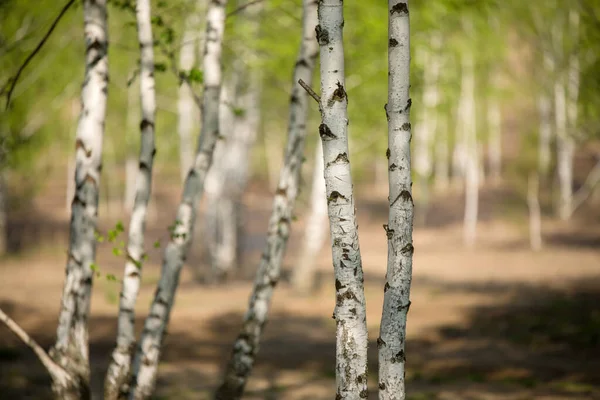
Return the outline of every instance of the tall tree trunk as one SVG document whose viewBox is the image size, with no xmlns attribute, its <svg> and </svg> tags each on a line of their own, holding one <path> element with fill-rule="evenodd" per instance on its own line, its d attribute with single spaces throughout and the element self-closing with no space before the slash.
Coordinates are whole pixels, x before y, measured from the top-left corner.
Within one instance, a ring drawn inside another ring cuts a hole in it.
<svg viewBox="0 0 600 400">
<path fill-rule="evenodd" d="M 203 192 L 205 179 L 212 161 L 214 148 L 219 134 L 219 120 L 218 116 L 221 81 L 221 63 L 222 43 L 224 28 L 226 0 L 212 0 L 207 11 L 206 43 L 203 61 L 204 81 L 202 117 L 203 121 L 194 165 L 190 170 L 184 186 L 182 199 L 178 208 L 176 219 L 171 227 L 171 238 L 165 249 L 160 280 L 144 328 L 133 364 L 130 394 L 131 399 L 144 399 L 149 397 L 153 390 L 155 384 L 160 351 L 179 279 L 180 272 L 190 246 L 194 228 L 196 208 Z"/>
<path fill-rule="evenodd" d="M 542 247 L 541 224 L 541 214 L 539 200 L 539 177 L 538 173 L 531 173 L 528 182 L 528 190 L 527 199 L 529 211 L 529 232 L 531 249 L 538 252 Z"/>
<path fill-rule="evenodd" d="M 133 146 L 134 141 L 133 136 L 138 135 L 139 130 L 140 112 L 140 84 L 138 79 L 132 73 L 129 80 L 130 83 L 127 91 L 128 99 L 126 123 L 126 133 L 127 137 L 125 141 L 127 144 L 127 154 L 125 166 L 125 185 L 124 208 L 127 213 L 131 213 L 133 209 L 136 195 L 136 179 L 138 172 L 139 160 L 128 151 L 135 146 Z"/>
<path fill-rule="evenodd" d="M 384 226 L 388 242 L 388 261 L 380 333 L 377 343 L 379 351 L 379 399 L 383 400 L 402 399 L 406 398 L 405 379 L 405 348 L 407 315 L 410 305 L 410 291 L 412 276 L 412 259 L 414 250 L 412 238 L 414 207 L 412 198 L 411 161 L 410 143 L 411 139 L 411 131 L 410 116 L 411 100 L 409 96 L 410 80 L 410 30 L 408 0 L 389 0 L 388 84 L 388 101 L 386 108 L 388 123 L 389 203 L 389 215 L 388 224 Z"/>
<path fill-rule="evenodd" d="M 546 179 L 550 170 L 551 162 L 552 124 L 552 103 L 550 95 L 547 88 L 543 86 L 540 90 L 538 100 L 539 124 L 539 135 L 538 142 L 539 146 L 538 153 L 538 173 L 540 179 Z M 548 49 L 543 48 L 543 65 L 544 75 L 547 80 L 551 80 L 555 79 L 554 75 L 555 71 L 555 64 L 554 59 Z"/>
<path fill-rule="evenodd" d="M 440 127 L 437 131 L 436 135 L 437 137 L 435 147 L 435 170 L 434 174 L 435 178 L 434 183 L 436 188 L 441 191 L 447 190 L 449 186 L 449 134 L 447 126 L 448 117 L 444 116 L 440 123 Z"/>
<path fill-rule="evenodd" d="M 134 311 L 140 285 L 144 253 L 144 239 L 147 211 L 151 193 L 153 159 L 155 154 L 155 117 L 156 111 L 153 40 L 151 17 L 151 7 L 150 0 L 137 0 L 136 11 L 138 38 L 140 49 L 140 86 L 141 120 L 140 125 L 141 137 L 140 141 L 139 166 L 135 183 L 135 195 L 130 222 L 127 250 L 127 260 L 125 266 L 120 301 L 118 323 L 117 345 L 112 354 L 105 381 L 105 400 L 115 400 L 128 391 L 131 361 L 135 346 L 135 318 Z"/>
<path fill-rule="evenodd" d="M 91 267 L 95 260 L 96 246 L 95 236 L 98 207 L 103 138 L 108 86 L 108 49 L 106 0 L 85 0 L 83 9 L 86 50 L 86 65 L 84 82 L 81 95 L 82 107 L 76 137 L 76 164 L 75 175 L 76 189 L 72 204 L 70 228 L 70 239 L 65 281 L 60 308 L 56 342 L 51 352 L 52 359 L 69 373 L 73 383 L 67 387 L 55 387 L 55 394 L 62 399 L 78 398 L 85 399 L 90 397 L 89 383 L 90 379 L 88 331 L 88 324 L 93 274 Z"/>
<path fill-rule="evenodd" d="M 436 136 L 437 126 L 437 105 L 439 101 L 438 83 L 440 70 L 440 64 L 438 55 L 441 44 L 441 39 L 438 34 L 434 34 L 431 38 L 431 52 L 422 47 L 417 55 L 424 69 L 423 86 L 423 105 L 418 124 L 415 128 L 416 141 L 415 146 L 415 170 L 417 174 L 419 193 L 421 199 L 417 215 L 420 226 L 426 224 L 426 215 L 429 202 L 429 179 L 433 168 L 432 151 L 431 141 Z"/>
<path fill-rule="evenodd" d="M 347 129 L 348 125 L 347 106 L 347 94 L 345 90 L 343 31 L 343 0 L 323 0 L 318 3 L 319 24 L 316 30 L 320 49 L 321 93 L 320 109 L 322 121 L 319 130 L 323 147 L 325 170 L 324 170 L 330 226 L 336 293 L 336 304 L 333 316 L 336 321 L 336 375 L 337 391 L 336 398 L 345 399 L 357 399 L 367 397 L 367 343 L 368 339 L 362 265 L 359 244 L 355 210 L 349 156 Z"/>
<path fill-rule="evenodd" d="M 0 166 L 0 257 L 6 255 L 8 251 L 8 208 L 8 192 L 6 182 L 4 175 L 4 171 L 2 170 L 2 166 Z"/>
<path fill-rule="evenodd" d="M 492 97 L 493 95 L 488 98 L 487 113 L 488 127 L 489 131 L 488 150 L 489 172 L 492 182 L 496 184 L 500 182 L 501 178 L 502 160 L 501 112 L 497 99 Z"/>
<path fill-rule="evenodd" d="M 180 144 L 180 169 L 182 182 L 184 182 L 189 171 L 193 164 L 194 158 L 192 142 L 192 133 L 198 119 L 197 115 L 199 110 L 195 102 L 191 87 L 187 83 L 182 81 L 179 88 L 178 111 L 178 129 Z M 196 45 L 199 40 L 201 21 L 201 12 L 206 9 L 205 0 L 198 0 L 196 10 L 187 18 L 180 51 L 179 68 L 184 71 L 189 71 L 196 65 Z"/>
<path fill-rule="evenodd" d="M 462 112 L 460 117 L 464 122 L 463 128 L 465 137 L 466 152 L 465 189 L 465 206 L 463 231 L 465 244 L 469 247 L 474 246 L 476 239 L 476 230 L 478 215 L 479 176 L 480 178 L 479 164 L 478 145 L 476 131 L 475 92 L 474 62 L 472 53 L 465 52 L 462 56 L 462 71 L 461 98 L 463 102 L 460 106 Z"/>
<path fill-rule="evenodd" d="M 306 223 L 304 241 L 299 261 L 294 270 L 292 282 L 296 291 L 303 294 L 309 293 L 314 288 L 315 282 L 315 267 L 316 259 L 326 239 L 327 217 L 327 209 L 326 192 L 324 176 L 324 169 L 323 150 L 321 145 L 317 144 L 316 148 L 311 197 L 311 207 L 310 214 Z"/>
<path fill-rule="evenodd" d="M 269 223 L 266 243 L 258 269 L 252 293 L 242 327 L 233 347 L 232 353 L 224 374 L 223 382 L 216 393 L 215 398 L 225 400 L 241 398 L 248 378 L 259 350 L 260 340 L 267 317 L 274 288 L 280 277 L 282 259 L 286 249 L 294 205 L 297 196 L 305 141 L 308 110 L 308 97 L 297 83 L 300 80 L 312 82 L 313 71 L 318 51 L 314 36 L 314 30 L 317 23 L 317 8 L 314 0 L 303 0 L 302 41 L 293 76 L 293 83 L 288 122 L 287 142 L 284 165 L 281 171 L 277 190 L 273 202 L 273 209 Z"/>
</svg>

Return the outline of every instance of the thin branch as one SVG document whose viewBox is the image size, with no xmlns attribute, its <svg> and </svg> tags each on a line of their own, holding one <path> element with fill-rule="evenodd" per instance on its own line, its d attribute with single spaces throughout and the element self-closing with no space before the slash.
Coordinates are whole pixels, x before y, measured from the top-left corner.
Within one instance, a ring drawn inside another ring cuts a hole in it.
<svg viewBox="0 0 600 400">
<path fill-rule="evenodd" d="M 17 336 L 29 347 L 31 348 L 51 375 L 54 377 L 54 371 L 59 367 L 41 347 L 37 342 L 33 339 L 13 320 L 0 308 L 0 320 L 5 323 L 8 328 Z"/>
<path fill-rule="evenodd" d="M 319 95 L 307 84 L 301 79 L 299 79 L 298 83 L 302 86 L 313 99 L 319 104 L 320 104 L 321 100 Z"/>
<path fill-rule="evenodd" d="M 258 3 L 262 2 L 264 0 L 253 0 L 238 7 L 232 11 L 227 14 L 226 17 L 227 18 L 232 16 L 243 11 L 245 9 L 249 7 Z"/>
<path fill-rule="evenodd" d="M 69 8 L 75 3 L 75 0 L 69 0 L 62 9 L 59 14 L 53 22 L 49 29 L 37 46 L 27 58 L 18 70 L 15 76 L 11 80 L 10 84 L 10 88 L 7 93 L 6 110 L 8 110 L 12 93 L 21 74 L 25 68 L 28 64 L 33 58 L 41 49 L 50 36 L 53 31 Z"/>
</svg>

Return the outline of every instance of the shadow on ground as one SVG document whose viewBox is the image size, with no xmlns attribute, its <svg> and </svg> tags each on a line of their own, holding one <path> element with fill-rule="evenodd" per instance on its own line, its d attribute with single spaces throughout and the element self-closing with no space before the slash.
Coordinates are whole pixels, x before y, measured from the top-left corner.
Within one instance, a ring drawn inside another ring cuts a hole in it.
<svg viewBox="0 0 600 400">
<path fill-rule="evenodd" d="M 428 340 L 413 338 L 408 343 L 408 385 L 411 399 L 484 399 L 495 393 L 506 399 L 536 398 L 547 395 L 565 399 L 596 398 L 600 393 L 600 281 L 579 282 L 563 290 L 556 290 L 535 286 L 476 285 L 448 284 L 431 280 L 414 283 L 446 292 L 508 294 L 509 301 L 498 305 L 477 307 L 466 311 L 465 323 L 438 327 L 427 334 Z M 292 315 L 274 314 L 268 324 L 253 378 L 269 381 L 269 388 L 249 393 L 250 398 L 286 399 L 296 390 L 316 380 L 334 381 L 335 323 L 330 319 Z M 185 325 L 174 319 L 175 327 L 167 337 L 162 358 L 161 376 L 157 385 L 158 398 L 194 398 L 200 393 L 208 394 L 215 387 L 217 376 L 214 372 L 224 367 L 242 318 L 239 313 L 228 313 L 206 321 L 186 319 Z M 35 356 L 4 327 L 0 327 L 0 391 L 4 398 L 25 399 L 50 399 L 48 378 Z M 116 321 L 111 317 L 95 318 L 90 321 L 92 366 L 95 392 L 100 394 L 103 376 L 113 344 Z M 27 328 L 46 349 L 52 344 L 56 321 L 54 316 L 42 315 L 37 311 L 6 302 L 0 306 L 17 320 L 28 320 Z M 369 356 L 370 384 L 376 384 L 377 359 L 375 337 L 371 337 Z M 302 381 L 295 384 L 279 384 L 277 376 L 293 371 L 302 372 Z M 213 373 L 205 373 L 207 365 Z"/>
</svg>

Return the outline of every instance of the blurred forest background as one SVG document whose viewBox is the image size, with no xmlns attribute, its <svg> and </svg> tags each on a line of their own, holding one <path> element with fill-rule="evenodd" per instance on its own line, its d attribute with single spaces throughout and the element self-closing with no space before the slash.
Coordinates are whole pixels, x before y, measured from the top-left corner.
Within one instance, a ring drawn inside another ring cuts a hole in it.
<svg viewBox="0 0 600 400">
<path fill-rule="evenodd" d="M 411 0 L 413 175 L 416 212 L 413 299 L 408 326 L 409 393 L 412 399 L 600 399 L 600 278 L 600 1 Z M 238 328 L 264 239 L 272 200 L 283 159 L 292 72 L 301 35 L 301 0 L 240 1 L 229 2 L 224 41 L 223 139 L 218 146 L 194 241 L 175 306 L 161 366 L 157 397 L 184 399 L 211 392 Z M 0 112 L 0 305 L 45 345 L 52 342 L 64 271 L 73 185 L 75 137 L 84 64 L 82 9 L 78 3 L 64 16 L 42 50 L 23 72 L 7 109 Z M 249 387 L 248 398 L 275 399 L 330 398 L 334 381 L 333 286 L 323 180 L 319 161 L 318 108 L 312 103 L 303 184 L 285 265 L 286 281 L 275 295 L 273 316 Z M 385 2 L 349 1 L 345 5 L 345 48 L 351 158 L 364 263 L 369 327 L 374 341 L 380 317 L 387 249 L 383 225 L 387 220 L 387 123 L 383 107 L 387 98 L 387 10 Z M 142 282 L 140 324 L 158 277 L 160 258 L 199 131 L 199 109 L 194 99 L 202 87 L 201 55 L 205 1 L 153 1 L 157 97 L 155 172 L 148 224 L 149 262 Z M 121 220 L 126 226 L 132 205 L 139 148 L 139 89 L 136 77 L 139 61 L 135 18 L 126 1 L 112 0 L 109 9 L 109 64 L 110 72 L 99 220 L 104 233 Z M 39 42 L 61 8 L 52 1 L 0 0 L 0 87 L 6 96 L 11 77 Z M 8 398 L 46 398 L 47 378 L 35 359 L 4 327 L 0 327 L 0 392 Z M 91 323 L 93 371 L 101 377 L 115 336 L 119 284 L 100 278 L 95 286 Z M 99 244 L 98 263 L 103 272 L 120 276 L 123 262 L 107 244 Z M 228 277 L 227 286 L 207 285 Z"/>
</svg>

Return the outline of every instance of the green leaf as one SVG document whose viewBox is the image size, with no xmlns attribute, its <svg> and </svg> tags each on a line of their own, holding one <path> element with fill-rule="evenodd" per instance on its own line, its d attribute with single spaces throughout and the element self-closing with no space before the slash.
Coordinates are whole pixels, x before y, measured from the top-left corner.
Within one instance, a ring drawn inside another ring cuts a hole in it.
<svg viewBox="0 0 600 400">
<path fill-rule="evenodd" d="M 118 221 L 115 228 L 117 232 L 118 230 L 119 234 L 120 232 L 124 232 L 124 226 L 122 222 L 120 221 Z"/>
<path fill-rule="evenodd" d="M 166 63 L 155 63 L 154 66 L 155 71 L 160 72 L 164 72 L 167 70 L 167 66 Z"/>
<path fill-rule="evenodd" d="M 116 256 L 121 256 L 123 253 L 123 251 L 117 247 L 114 247 L 113 250 L 113 254 Z"/>
<path fill-rule="evenodd" d="M 107 273 L 106 278 L 109 281 L 113 281 L 113 282 L 117 281 L 117 279 L 115 275 L 113 274 L 108 274 Z"/>
<path fill-rule="evenodd" d="M 192 82 L 199 83 L 203 83 L 204 79 L 203 75 L 203 71 L 197 68 L 192 68 L 187 75 L 189 80 Z"/>
<path fill-rule="evenodd" d="M 98 267 L 97 264 L 93 263 L 91 265 L 90 263 L 90 268 L 93 272 L 97 272 L 98 271 Z"/>
<path fill-rule="evenodd" d="M 155 241 L 153 246 L 155 247 L 153 248 L 159 248 L 160 246 L 160 241 L 156 240 L 158 241 Z"/>
</svg>

